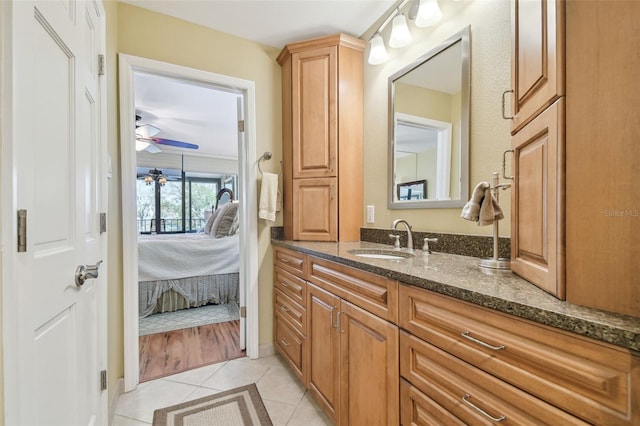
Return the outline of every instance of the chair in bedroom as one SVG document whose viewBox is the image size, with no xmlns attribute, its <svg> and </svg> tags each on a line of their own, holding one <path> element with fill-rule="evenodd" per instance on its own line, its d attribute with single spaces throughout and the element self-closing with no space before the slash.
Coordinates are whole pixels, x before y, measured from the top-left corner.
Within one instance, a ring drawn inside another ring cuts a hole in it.
<svg viewBox="0 0 640 426">
<path fill-rule="evenodd" d="M 218 193 L 216 197 L 216 202 L 214 211 L 215 210 L 216 210 L 223 205 L 234 200 L 234 195 L 232 190 L 228 188 L 222 188 Z"/>
</svg>

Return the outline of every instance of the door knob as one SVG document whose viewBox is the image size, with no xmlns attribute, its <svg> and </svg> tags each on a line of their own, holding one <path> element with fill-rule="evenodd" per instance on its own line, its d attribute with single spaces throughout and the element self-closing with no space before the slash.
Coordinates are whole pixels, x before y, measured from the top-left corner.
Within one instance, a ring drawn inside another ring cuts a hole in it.
<svg viewBox="0 0 640 426">
<path fill-rule="evenodd" d="M 76 270 L 75 275 L 75 281 L 77 286 L 79 287 L 83 285 L 86 279 L 93 279 L 97 278 L 99 274 L 99 270 L 100 266 L 103 261 L 101 260 L 94 265 L 79 265 Z"/>
</svg>

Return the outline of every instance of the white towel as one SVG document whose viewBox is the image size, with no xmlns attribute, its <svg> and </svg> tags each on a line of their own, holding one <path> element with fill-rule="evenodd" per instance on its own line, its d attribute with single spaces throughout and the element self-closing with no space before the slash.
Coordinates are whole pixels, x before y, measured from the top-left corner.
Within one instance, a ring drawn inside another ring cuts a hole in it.
<svg viewBox="0 0 640 426">
<path fill-rule="evenodd" d="M 271 173 L 263 173 L 263 176 L 259 204 L 259 218 L 274 222 L 276 217 L 276 212 L 280 210 L 279 193 L 278 185 L 279 175 Z"/>
<path fill-rule="evenodd" d="M 493 224 L 496 220 L 500 220 L 504 218 L 502 211 L 495 198 L 493 194 L 491 189 L 486 188 L 484 192 L 484 196 L 480 208 L 478 224 L 479 226 L 483 226 Z"/>
<path fill-rule="evenodd" d="M 461 215 L 462 218 L 468 220 L 477 222 L 479 219 L 481 204 L 485 196 L 485 190 L 491 187 L 488 182 L 479 182 L 473 191 L 471 199 L 466 203 L 462 210 Z"/>
</svg>

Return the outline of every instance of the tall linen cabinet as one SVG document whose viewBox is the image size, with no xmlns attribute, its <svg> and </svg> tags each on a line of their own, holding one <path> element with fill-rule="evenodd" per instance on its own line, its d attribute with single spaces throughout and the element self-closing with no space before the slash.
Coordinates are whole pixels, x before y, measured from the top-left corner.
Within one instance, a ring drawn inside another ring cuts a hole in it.
<svg viewBox="0 0 640 426">
<path fill-rule="evenodd" d="M 284 47 L 277 59 L 282 68 L 283 118 L 283 209 L 284 233 L 286 239 L 317 241 L 358 241 L 363 214 L 363 54 L 366 43 L 362 40 L 342 34 L 328 36 L 294 43 Z"/>
<path fill-rule="evenodd" d="M 640 2 L 633 0 L 608 1 L 556 0 L 531 1 L 514 0 L 512 19 L 512 66 L 513 114 L 512 123 L 513 173 L 515 177 L 512 200 L 512 271 L 559 298 L 575 304 L 640 317 L 640 289 L 637 278 L 640 274 L 640 166 L 640 115 L 637 110 L 640 103 Z"/>
</svg>

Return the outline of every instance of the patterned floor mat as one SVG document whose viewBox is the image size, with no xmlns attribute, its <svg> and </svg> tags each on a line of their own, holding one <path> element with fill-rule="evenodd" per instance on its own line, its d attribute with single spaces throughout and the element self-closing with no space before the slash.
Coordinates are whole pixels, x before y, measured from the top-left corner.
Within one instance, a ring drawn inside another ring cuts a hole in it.
<svg viewBox="0 0 640 426">
<path fill-rule="evenodd" d="M 230 321 L 239 319 L 239 310 L 237 304 L 231 303 L 232 304 L 207 305 L 197 308 L 184 309 L 174 312 L 161 313 L 153 314 L 145 318 L 139 319 L 139 334 L 140 336 L 209 324 Z"/>
</svg>

